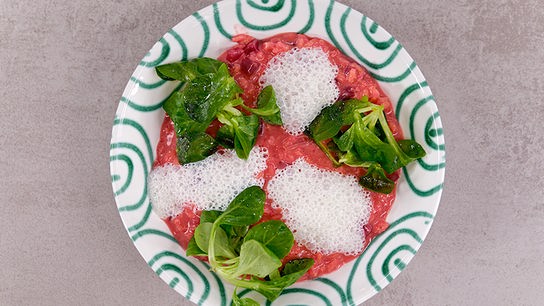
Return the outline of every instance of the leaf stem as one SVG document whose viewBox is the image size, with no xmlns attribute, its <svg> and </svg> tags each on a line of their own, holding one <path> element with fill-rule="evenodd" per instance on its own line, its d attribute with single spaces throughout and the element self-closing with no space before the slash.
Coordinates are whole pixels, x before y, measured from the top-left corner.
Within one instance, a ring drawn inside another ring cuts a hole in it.
<svg viewBox="0 0 544 306">
<path fill-rule="evenodd" d="M 316 141 L 315 142 L 317 145 L 326 155 L 331 161 L 335 167 L 337 167 L 341 166 L 341 163 L 340 163 L 334 158 L 329 150 L 322 142 Z"/>
</svg>

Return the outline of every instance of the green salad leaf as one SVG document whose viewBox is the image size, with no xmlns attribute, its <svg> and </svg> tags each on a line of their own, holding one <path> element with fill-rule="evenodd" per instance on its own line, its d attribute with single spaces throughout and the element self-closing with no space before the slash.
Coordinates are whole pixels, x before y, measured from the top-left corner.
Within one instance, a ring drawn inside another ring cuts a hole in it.
<svg viewBox="0 0 544 306">
<path fill-rule="evenodd" d="M 239 158 L 247 159 L 257 139 L 259 126 L 259 117 L 271 124 L 282 125 L 280 110 L 277 104 L 274 89 L 270 86 L 265 87 L 259 95 L 257 103 L 258 107 L 254 109 L 246 106 L 240 96 L 243 92 L 229 72 L 227 65 L 217 60 L 209 58 L 201 58 L 162 65 L 155 68 L 158 76 L 165 80 L 176 80 L 184 83 L 180 90 L 174 91 L 164 103 L 163 108 L 173 122 L 178 142 L 176 148 L 179 161 L 183 164 L 200 161 L 215 153 L 219 145 L 229 149 L 234 149 Z M 219 128 L 215 137 L 206 133 L 207 129 L 216 118 L 224 125 Z M 240 109 L 246 110 L 250 115 L 243 114 Z"/>
<path fill-rule="evenodd" d="M 360 178 L 359 183 L 367 189 L 377 192 L 387 194 L 392 192 L 395 186 L 395 183 L 387 177 L 383 169 L 380 165 L 376 163 L 372 163 L 368 168 L 367 172 L 364 176 Z"/>
<path fill-rule="evenodd" d="M 279 220 L 272 220 L 260 223 L 252 227 L 247 233 L 243 241 L 255 240 L 261 243 L 275 254 L 279 258 L 285 257 L 290 251 L 294 243 L 294 237 L 292 233 L 285 223 Z"/>
<path fill-rule="evenodd" d="M 179 91 L 174 91 L 163 104 L 163 108 L 168 115 L 174 123 L 175 130 L 178 137 L 182 137 L 191 134 L 205 131 L 210 123 L 201 123 L 193 120 L 189 116 L 185 110 L 185 97 L 183 93 Z"/>
<path fill-rule="evenodd" d="M 264 212 L 264 204 L 266 197 L 265 193 L 259 186 L 253 186 L 247 188 L 239 194 L 234 199 L 227 208 L 216 220 L 214 224 L 224 224 L 238 226 L 248 226 L 253 224 L 260 220 Z"/>
<path fill-rule="evenodd" d="M 309 126 L 308 131 L 310 136 L 315 141 L 320 142 L 327 139 L 331 138 L 337 135 L 343 125 L 340 107 L 336 103 L 323 109 L 318 117 L 315 118 Z"/>
<path fill-rule="evenodd" d="M 394 182 L 386 176 L 416 160 L 425 156 L 425 152 L 422 146 L 413 140 L 396 140 L 390 129 L 383 110 L 383 106 L 371 103 L 366 96 L 361 99 L 352 99 L 338 102 L 323 109 L 310 125 L 307 133 L 322 150 L 335 166 L 346 165 L 353 167 L 362 167 L 367 169 L 366 175 L 360 178 L 360 184 L 367 189 L 382 193 L 391 193 L 394 188 Z"/>
<path fill-rule="evenodd" d="M 212 74 L 210 73 L 199 76 L 186 85 L 184 91 L 186 99 L 185 104 L 185 109 L 190 118 L 198 122 L 210 122 L 216 117 L 217 113 L 227 106 L 230 101 L 235 99 L 237 94 L 241 94 L 242 90 L 237 84 L 233 77 L 230 76 L 227 66 L 224 64 L 219 67 L 217 72 Z"/>
<path fill-rule="evenodd" d="M 233 127 L 234 131 L 234 148 L 238 156 L 243 159 L 247 159 L 251 150 L 255 144 L 257 138 L 259 126 L 259 121 L 257 115 L 250 115 L 248 116 L 244 116 L 234 117 L 233 119 L 235 123 Z"/>
<path fill-rule="evenodd" d="M 257 99 L 257 108 L 253 109 L 248 107 L 243 108 L 258 116 L 268 123 L 274 125 L 283 125 L 279 106 L 277 104 L 275 93 L 271 85 L 268 85 L 261 91 Z"/>
<path fill-rule="evenodd" d="M 247 234 L 249 227 L 250 226 L 238 226 L 226 225 L 222 225 L 220 226 L 224 229 L 227 234 L 230 243 L 233 249 L 239 254 L 240 252 L 241 247 L 243 243 L 245 235 Z"/>
<path fill-rule="evenodd" d="M 204 251 L 199 248 L 197 244 L 194 235 L 190 240 L 188 244 L 188 246 L 186 250 L 186 255 L 189 256 L 207 256 L 207 252 Z"/>
<path fill-rule="evenodd" d="M 241 247 L 239 261 L 236 273 L 238 276 L 245 275 L 252 275 L 263 278 L 279 268 L 282 264 L 281 261 L 274 253 L 261 243 L 255 240 L 246 240 Z"/>
<path fill-rule="evenodd" d="M 228 241 L 227 235 L 221 227 L 216 230 L 215 251 L 216 256 L 227 258 L 233 258 L 237 257 L 231 245 Z M 196 243 L 200 250 L 207 254 L 208 253 L 210 240 L 209 240 L 211 231 L 214 223 L 206 222 L 201 222 L 195 230 L 194 237 Z"/>
<path fill-rule="evenodd" d="M 188 134 L 183 137 L 178 137 L 176 144 L 176 150 L 178 159 L 182 164 L 194 162 L 199 161 L 204 159 L 208 156 L 214 153 L 217 149 L 218 144 L 214 138 L 208 134 L 203 132 L 196 132 L 198 133 Z"/>
<path fill-rule="evenodd" d="M 290 251 L 294 243 L 293 234 L 283 222 L 278 220 L 271 220 L 256 224 L 261 218 L 264 212 L 265 194 L 259 186 L 253 186 L 246 189 L 236 196 L 224 212 L 216 211 L 202 211 L 200 223 L 196 229 L 187 249 L 187 256 L 207 256 L 212 270 L 225 280 L 238 287 L 251 289 L 259 292 L 271 301 L 277 298 L 285 288 L 293 284 L 313 266 L 313 259 L 301 259 L 288 262 L 282 266 L 282 260 Z M 254 300 L 247 298 L 240 299 L 234 290 L 233 305 L 256 305 Z"/>
<path fill-rule="evenodd" d="M 232 303 L 232 305 L 235 306 L 260 306 L 260 304 L 256 301 L 250 298 L 240 298 L 238 297 L 236 291 L 236 287 L 233 294 Z"/>
<path fill-rule="evenodd" d="M 362 99 L 351 99 L 344 101 L 336 103 L 341 109 L 342 125 L 344 126 L 353 124 L 357 120 L 356 114 L 360 114 L 361 110 L 364 110 L 373 105 L 372 103 L 368 101 L 368 97 L 363 95 Z"/>
<path fill-rule="evenodd" d="M 156 67 L 156 71 L 158 75 L 161 79 L 169 81 L 176 80 L 184 82 L 188 82 L 203 74 L 216 73 L 220 67 L 223 63 L 214 59 L 203 57 L 205 58 L 198 58 L 187 61 L 173 63 L 161 65 Z"/>
<path fill-rule="evenodd" d="M 251 279 L 251 281 L 243 280 L 236 281 L 234 284 L 237 286 L 251 289 L 260 293 L 271 301 L 275 300 L 281 293 L 284 289 L 292 285 L 310 269 L 314 265 L 314 260 L 310 258 L 291 260 L 290 262 L 286 263 L 280 275 L 280 277 L 268 280 Z"/>
<path fill-rule="evenodd" d="M 423 158 L 426 154 L 426 153 L 420 144 L 419 144 L 413 140 L 409 139 L 403 139 L 405 140 L 401 140 L 397 141 L 398 145 L 402 151 L 403 152 L 409 157 L 413 159 Z"/>
<path fill-rule="evenodd" d="M 235 136 L 233 127 L 228 125 L 222 125 L 218 130 L 216 134 L 216 140 L 219 144 L 225 148 L 232 149 L 234 149 L 235 144 L 234 140 Z"/>
<path fill-rule="evenodd" d="M 213 223 L 222 213 L 221 211 L 217 210 L 203 210 L 200 217 L 200 223 L 207 222 Z"/>
</svg>

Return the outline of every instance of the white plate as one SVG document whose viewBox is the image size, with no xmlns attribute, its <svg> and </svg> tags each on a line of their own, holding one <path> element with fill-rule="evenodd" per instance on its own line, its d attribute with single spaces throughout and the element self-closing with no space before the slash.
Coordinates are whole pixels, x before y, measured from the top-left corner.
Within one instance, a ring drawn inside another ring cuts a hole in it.
<svg viewBox="0 0 544 306">
<path fill-rule="evenodd" d="M 445 153 L 442 127 L 435 101 L 422 73 L 403 47 L 389 34 L 370 19 L 342 4 L 319 0 L 229 0 L 214 4 L 195 13 L 181 22 L 165 34 L 151 49 L 131 76 L 120 101 L 113 126 L 110 155 L 110 166 L 115 197 L 122 220 L 134 244 L 148 264 L 162 279 L 183 296 L 200 305 L 230 305 L 233 288 L 219 279 L 209 271 L 206 264 L 193 258 L 187 258 L 163 221 L 152 212 L 146 189 L 146 179 L 153 162 L 161 124 L 164 116 L 161 104 L 176 87 L 175 83 L 161 81 L 154 72 L 154 65 L 205 56 L 215 58 L 232 45 L 231 35 L 244 32 L 258 38 L 264 38 L 282 32 L 299 32 L 327 40 L 364 66 L 378 81 L 395 106 L 397 116 L 406 137 L 417 140 L 427 151 L 426 157 L 404 169 L 398 184 L 396 200 L 387 219 L 391 225 L 388 230 L 373 240 L 361 256 L 332 273 L 317 279 L 298 283 L 286 290 L 272 305 L 296 304 L 317 305 L 356 305 L 368 299 L 387 285 L 402 271 L 418 250 L 430 228 L 440 200 L 445 170 Z M 265 301 L 259 294 L 243 290 L 239 294 Z"/>
</svg>

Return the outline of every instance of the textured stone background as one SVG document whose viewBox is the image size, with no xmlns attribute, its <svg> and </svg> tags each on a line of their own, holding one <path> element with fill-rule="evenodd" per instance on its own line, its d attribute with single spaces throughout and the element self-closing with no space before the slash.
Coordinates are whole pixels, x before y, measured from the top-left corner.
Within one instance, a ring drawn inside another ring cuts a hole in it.
<svg viewBox="0 0 544 306">
<path fill-rule="evenodd" d="M 123 89 L 136 65 L 156 40 L 179 21 L 212 1 L 141 0 L 137 1 L 0 0 L 0 204 L 0 305 L 190 305 L 158 278 L 142 259 L 127 236 L 115 207 L 110 182 L 108 155 L 112 120 Z M 394 282 L 364 305 L 541 305 L 544 298 L 544 165 L 543 157 L 544 131 L 541 118 L 544 114 L 544 7 L 540 0 L 437 1 L 433 0 L 342 1 L 366 14 L 385 28 L 404 45 L 423 71 L 436 97 L 446 133 L 447 157 L 446 185 L 438 214 L 430 233 L 416 257 Z"/>
</svg>

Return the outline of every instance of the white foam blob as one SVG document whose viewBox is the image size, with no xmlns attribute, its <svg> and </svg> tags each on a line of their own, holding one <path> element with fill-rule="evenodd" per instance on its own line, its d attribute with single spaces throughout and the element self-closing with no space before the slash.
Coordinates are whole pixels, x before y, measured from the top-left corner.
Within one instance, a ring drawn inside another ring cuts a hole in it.
<svg viewBox="0 0 544 306">
<path fill-rule="evenodd" d="M 270 60 L 267 67 L 260 79 L 261 86 L 272 85 L 275 91 L 285 130 L 294 135 L 301 134 L 323 108 L 334 103 L 339 98 L 339 90 L 336 84 L 335 79 L 339 69 L 329 61 L 328 56 L 321 48 L 294 48 L 289 51 L 278 55 Z"/>
<path fill-rule="evenodd" d="M 273 206 L 283 210 L 283 217 L 286 224 L 293 232 L 296 241 L 314 251 L 326 254 L 337 252 L 353 255 L 360 253 L 363 249 L 365 238 L 363 226 L 368 222 L 371 210 L 370 194 L 359 185 L 356 177 L 321 169 L 309 164 L 301 158 L 277 173 L 268 184 L 268 195 L 273 201 Z"/>
<path fill-rule="evenodd" d="M 179 214 L 187 204 L 191 203 L 201 210 L 219 210 L 224 211 L 233 199 L 246 188 L 254 185 L 263 186 L 265 180 L 255 177 L 266 168 L 268 153 L 265 148 L 253 147 L 248 159 L 244 160 L 237 157 L 234 151 L 228 149 L 222 154 L 214 154 L 201 161 L 183 165 L 175 165 L 169 164 L 153 169 L 150 173 L 148 179 L 148 192 L 153 209 L 158 216 L 162 218 L 173 217 Z"/>
</svg>

